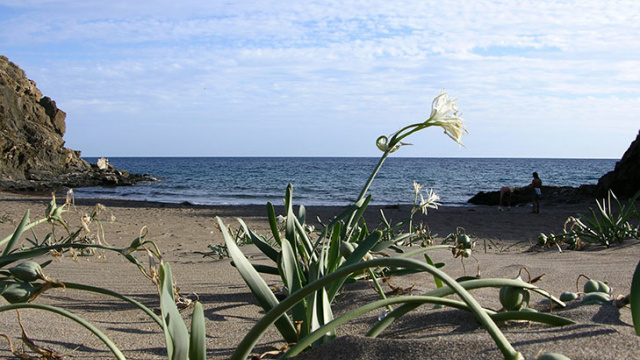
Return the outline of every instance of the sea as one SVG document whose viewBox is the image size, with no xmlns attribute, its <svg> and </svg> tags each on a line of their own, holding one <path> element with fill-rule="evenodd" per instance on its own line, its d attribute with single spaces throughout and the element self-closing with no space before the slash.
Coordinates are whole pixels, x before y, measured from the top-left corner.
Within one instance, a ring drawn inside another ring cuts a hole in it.
<svg viewBox="0 0 640 360">
<path fill-rule="evenodd" d="M 296 206 L 335 205 L 342 206 L 354 203 L 380 158 L 353 157 L 109 157 L 110 164 L 121 170 L 150 175 L 159 181 L 142 182 L 133 186 L 115 187 L 91 187 L 74 189 L 76 197 L 140 200 L 168 203 L 184 203 L 208 205 L 263 205 L 269 202 L 275 205 L 282 205 L 288 183 L 293 184 L 293 201 Z M 544 185 L 569 186 L 575 187 L 585 184 L 596 184 L 601 176 L 614 169 L 617 159 L 553 159 L 531 158 L 417 158 L 391 157 L 386 160 L 371 187 L 372 204 L 388 205 L 395 204 L 412 204 L 414 200 L 413 181 L 425 185 L 425 189 L 432 189 L 439 195 L 443 206 L 471 206 L 466 202 L 480 191 L 497 191 L 503 186 L 521 187 L 530 184 L 533 171 L 538 172 Z M 84 158 L 91 163 L 96 163 L 97 158 Z"/>
</svg>

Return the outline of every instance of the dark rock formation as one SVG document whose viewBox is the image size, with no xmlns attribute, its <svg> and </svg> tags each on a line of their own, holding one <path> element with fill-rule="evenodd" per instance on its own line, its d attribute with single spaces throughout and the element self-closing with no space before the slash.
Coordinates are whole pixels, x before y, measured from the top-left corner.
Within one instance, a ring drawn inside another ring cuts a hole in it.
<svg viewBox="0 0 640 360">
<path fill-rule="evenodd" d="M 117 170 L 111 166 L 100 169 L 80 158 L 80 152 L 65 148 L 63 137 L 66 131 L 65 112 L 57 108 L 56 103 L 48 97 L 43 97 L 35 82 L 28 79 L 23 71 L 4 56 L 0 57 L 0 189 L 29 191 L 52 190 L 70 187 L 109 185 L 131 185 L 138 181 L 149 180 L 148 176 L 139 175 Z"/>
<path fill-rule="evenodd" d="M 542 200 L 546 203 L 576 203 L 582 200 L 586 200 L 593 199 L 595 190 L 595 185 L 583 185 L 578 188 L 571 187 L 545 186 L 542 187 Z M 469 203 L 479 205 L 499 205 L 500 191 L 492 191 L 490 192 L 480 192 L 467 201 Z M 531 203 L 532 199 L 532 191 L 530 187 L 515 188 L 511 196 L 511 205 L 514 206 L 525 203 Z M 505 199 L 505 205 L 507 203 Z"/>
<path fill-rule="evenodd" d="M 614 170 L 601 177 L 598 182 L 596 192 L 596 197 L 603 197 L 607 195 L 608 190 L 612 190 L 617 197 L 621 199 L 626 199 L 632 197 L 636 192 L 640 191 L 640 130 L 637 136 L 620 160 L 616 164 Z"/>
</svg>

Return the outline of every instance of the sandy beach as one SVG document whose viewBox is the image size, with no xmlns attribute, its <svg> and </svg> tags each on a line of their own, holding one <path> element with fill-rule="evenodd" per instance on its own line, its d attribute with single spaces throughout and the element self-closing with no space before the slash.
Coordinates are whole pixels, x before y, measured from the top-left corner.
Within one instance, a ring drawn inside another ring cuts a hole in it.
<svg viewBox="0 0 640 360">
<path fill-rule="evenodd" d="M 182 294 L 203 303 L 206 318 L 208 359 L 228 359 L 245 333 L 264 315 L 228 258 L 205 257 L 198 252 L 209 252 L 208 245 L 224 243 L 214 217 L 219 216 L 229 225 L 238 228 L 236 217 L 242 218 L 254 231 L 267 234 L 266 206 L 197 206 L 107 200 L 99 202 L 108 207 L 102 214 L 105 241 L 114 246 L 126 246 L 146 227 L 149 239 L 157 243 L 165 260 L 171 264 L 176 282 Z M 537 285 L 556 296 L 565 291 L 576 291 L 576 280 L 580 274 L 609 283 L 615 295 L 628 295 L 633 272 L 640 258 L 640 246 L 633 240 L 609 248 L 591 247 L 585 250 L 560 252 L 556 249 L 531 249 L 539 233 L 560 232 L 567 217 L 587 212 L 592 203 L 548 204 L 543 203 L 540 214 L 531 214 L 529 205 L 500 212 L 497 207 L 442 207 L 414 220 L 426 222 L 436 242 L 461 227 L 477 241 L 474 256 L 462 262 L 443 250 L 428 253 L 434 260 L 447 263 L 443 270 L 453 277 L 470 276 L 513 278 L 525 266 L 533 277 L 545 274 Z M 424 306 L 407 315 L 375 339 L 361 337 L 377 319 L 378 313 L 371 313 L 340 328 L 336 341 L 301 355 L 299 359 L 448 359 L 452 358 L 497 359 L 503 357 L 486 331 L 477 323 L 472 315 L 459 310 L 439 309 Z M 546 351 L 560 352 L 572 359 L 640 359 L 640 338 L 634 335 L 629 307 L 619 309 L 612 305 L 581 305 L 572 302 L 566 309 L 554 309 L 554 313 L 574 320 L 577 324 L 558 328 L 540 324 L 517 323 L 502 324 L 501 328 L 514 347 L 529 360 Z M 141 312 L 120 301 L 71 289 L 52 289 L 38 297 L 34 302 L 59 306 L 89 320 L 108 335 L 129 359 L 166 359 L 164 337 L 157 325 Z M 107 253 L 103 256 L 59 257 L 44 270 L 47 275 L 58 280 L 100 286 L 123 293 L 153 308 L 159 306 L 156 288 L 134 266 L 115 253 Z M 21 318 L 29 337 L 39 345 L 76 359 L 112 359 L 108 349 L 84 329 L 65 318 L 34 310 L 21 310 Z M 31 209 L 31 220 L 41 218 L 50 199 L 46 196 L 0 193 L 0 230 L 3 238 L 12 232 L 27 209 Z M 375 291 L 364 282 L 347 286 L 334 307 L 337 315 L 377 298 Z M 414 295 L 435 288 L 431 275 L 420 274 L 390 279 L 392 285 L 411 289 Z M 72 229 L 78 229 L 81 217 L 99 201 L 90 199 L 76 199 L 70 211 L 63 216 Z M 20 347 L 20 331 L 15 312 L 4 312 L 0 318 L 0 332 L 10 337 L 15 347 Z M 277 349 L 284 345 L 277 332 L 270 330 L 253 351 L 258 354 Z M 307 207 L 308 220 L 318 218 L 326 222 L 340 211 L 340 207 Z M 480 303 L 489 308 L 499 309 L 498 289 L 472 292 Z M 410 208 L 403 206 L 384 206 L 386 218 L 396 222 L 407 219 Z M 266 260 L 257 249 L 245 244 L 241 250 L 255 262 Z M 371 206 L 366 216 L 371 229 L 379 224 L 379 207 Z M 544 299 L 533 294 L 531 305 L 541 311 L 549 311 Z M 0 338 L 0 358 L 11 358 L 7 341 Z M 270 285 L 279 285 L 277 277 L 264 277 Z M 49 230 L 45 224 L 35 233 L 40 236 Z M 190 318 L 191 308 L 183 311 L 184 319 Z"/>
</svg>

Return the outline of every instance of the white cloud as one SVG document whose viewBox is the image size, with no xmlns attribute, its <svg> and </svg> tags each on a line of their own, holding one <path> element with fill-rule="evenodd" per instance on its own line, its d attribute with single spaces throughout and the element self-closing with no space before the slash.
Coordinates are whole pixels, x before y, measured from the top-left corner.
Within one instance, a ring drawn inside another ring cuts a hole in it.
<svg viewBox="0 0 640 360">
<path fill-rule="evenodd" d="M 79 114 L 85 122 L 99 123 L 116 115 L 136 133 L 136 123 L 156 124 L 158 137 L 172 136 L 174 143 L 193 144 L 186 130 L 183 139 L 164 129 L 182 116 L 182 126 L 228 128 L 240 123 L 239 131 L 255 128 L 256 149 L 225 147 L 228 155 L 249 151 L 260 152 L 260 138 L 277 137 L 279 129 L 264 130 L 265 123 L 286 125 L 293 134 L 331 133 L 337 144 L 350 144 L 338 149 L 317 135 L 308 140 L 305 155 L 370 155 L 371 143 L 354 148 L 348 136 L 378 136 L 425 117 L 431 100 L 443 86 L 460 99 L 460 107 L 470 121 L 470 131 L 489 137 L 485 142 L 472 140 L 465 156 L 581 156 L 574 149 L 584 141 L 599 146 L 595 139 L 611 132 L 636 132 L 640 93 L 638 69 L 640 3 L 633 1 L 612 2 L 495 0 L 461 1 L 311 1 L 307 2 L 249 1 L 222 2 L 198 0 L 181 1 L 70 1 L 0 0 L 0 34 L 0 51 L 26 70 L 28 75 L 69 114 L 70 128 Z M 538 126 L 580 130 L 563 134 L 572 147 L 555 140 L 546 145 L 507 150 L 490 138 L 510 137 L 524 144 Z M 66 140 L 77 148 L 92 149 L 106 145 L 85 142 L 80 134 L 71 130 Z M 629 145 L 612 135 L 613 143 L 595 150 L 610 157 Z M 429 154 L 432 139 L 429 145 L 417 143 L 407 154 Z M 350 129 L 346 135 L 323 129 Z M 447 156 L 447 148 L 437 154 Z"/>
</svg>

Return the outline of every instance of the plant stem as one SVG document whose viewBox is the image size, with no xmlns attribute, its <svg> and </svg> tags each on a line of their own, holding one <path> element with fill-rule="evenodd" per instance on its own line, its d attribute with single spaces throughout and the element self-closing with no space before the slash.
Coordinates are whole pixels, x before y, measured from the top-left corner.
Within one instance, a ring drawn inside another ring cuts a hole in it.
<svg viewBox="0 0 640 360">
<path fill-rule="evenodd" d="M 86 291 L 98 293 L 118 298 L 131 304 L 137 307 L 151 317 L 152 320 L 155 321 L 163 330 L 163 325 L 162 321 L 153 311 L 143 304 L 136 300 L 128 296 L 106 289 L 83 284 L 64 282 L 66 283 L 60 284 L 53 284 L 53 288 L 61 288 L 81 290 Z"/>
<path fill-rule="evenodd" d="M 19 303 L 15 304 L 11 304 L 3 306 L 0 306 L 0 312 L 16 309 L 30 308 L 48 311 L 64 316 L 78 323 L 90 331 L 104 343 L 110 350 L 117 359 L 125 360 L 126 358 L 115 344 L 106 335 L 93 325 L 82 318 L 72 313 L 60 308 L 54 306 L 30 303 Z"/>
<path fill-rule="evenodd" d="M 360 202 L 366 195 L 373 181 L 380 169 L 382 165 L 390 153 L 389 151 L 385 151 L 381 158 L 368 179 L 359 196 L 356 201 L 356 203 Z"/>
<path fill-rule="evenodd" d="M 387 298 L 381 286 L 372 269 L 367 267 L 367 271 L 373 282 L 375 286 L 377 292 L 378 292 L 380 296 L 383 300 Z M 387 309 L 390 311 L 394 311 L 391 305 L 389 305 L 391 304 L 387 305 Z"/>
<path fill-rule="evenodd" d="M 386 159 L 390 154 L 390 150 L 386 150 L 383 154 L 379 160 L 374 170 L 369 177 L 355 203 L 356 206 L 360 206 L 360 204 L 365 197 L 370 187 L 383 164 Z M 345 228 L 348 232 L 351 227 L 351 223 L 352 223 L 357 211 L 353 211 L 350 216 Z"/>
</svg>

